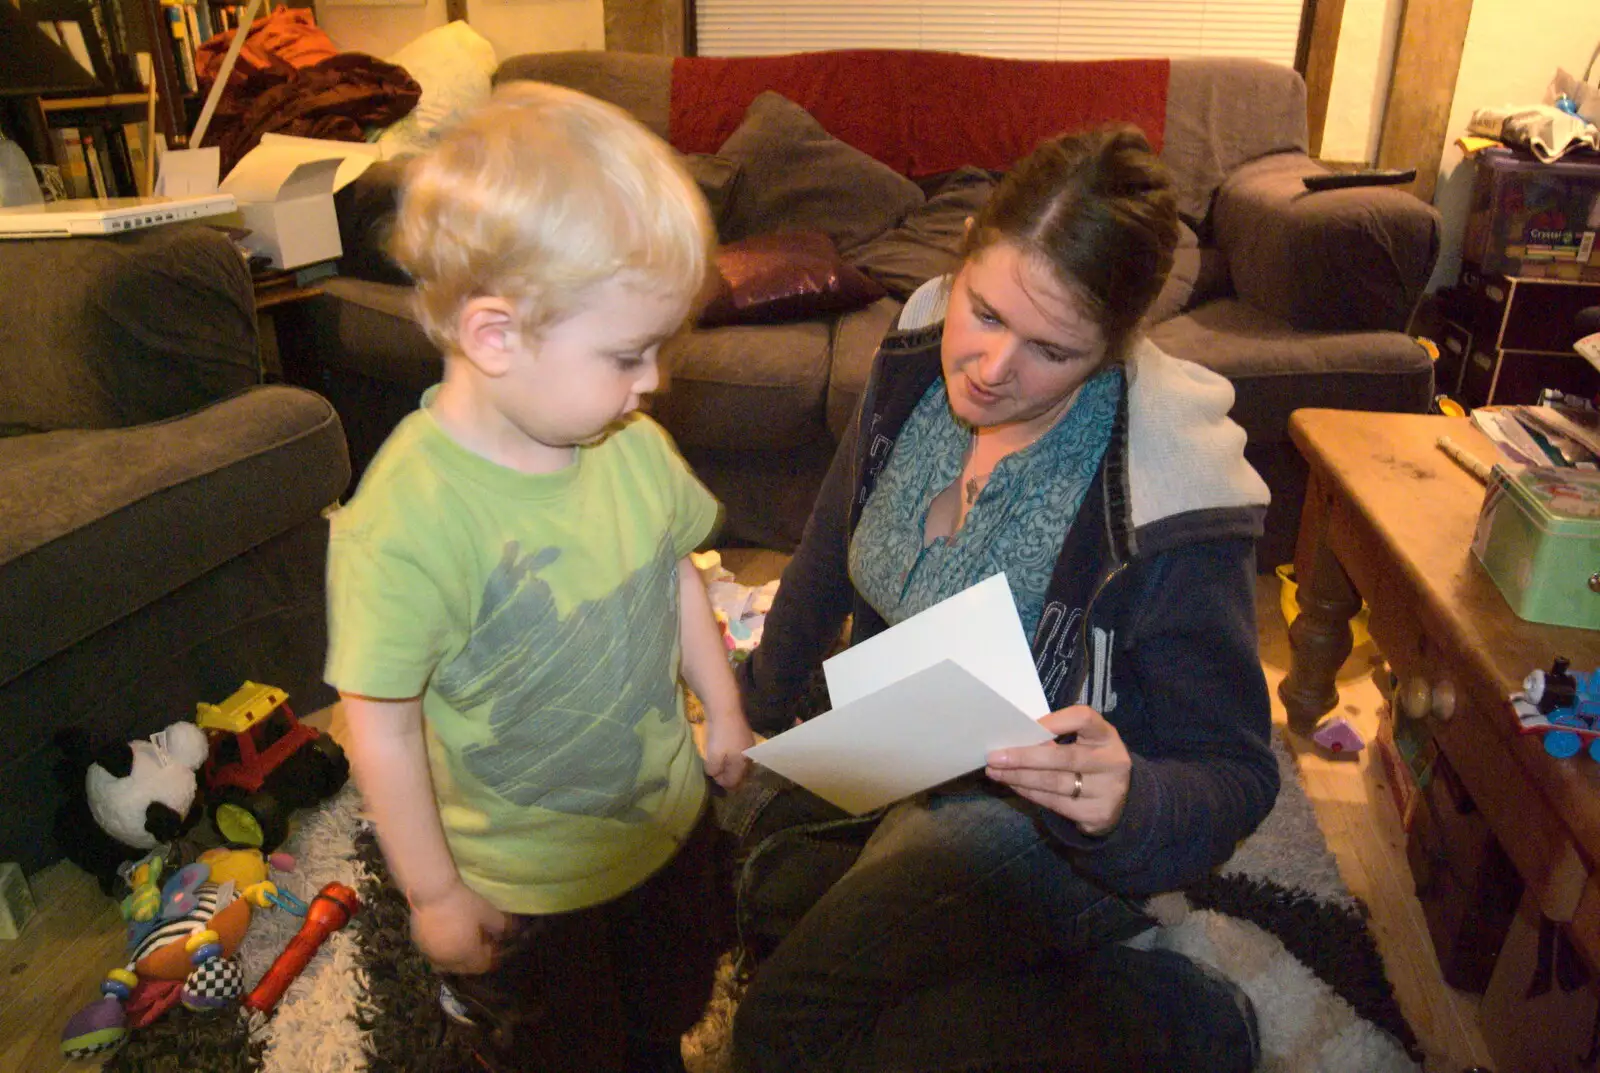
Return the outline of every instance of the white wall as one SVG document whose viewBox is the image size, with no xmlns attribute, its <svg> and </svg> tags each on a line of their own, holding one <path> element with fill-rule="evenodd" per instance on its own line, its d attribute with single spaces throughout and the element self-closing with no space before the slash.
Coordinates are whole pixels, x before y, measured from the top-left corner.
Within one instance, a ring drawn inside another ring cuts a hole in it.
<svg viewBox="0 0 1600 1073">
<path fill-rule="evenodd" d="M 604 48 L 603 0 L 467 0 L 468 22 L 494 45 L 498 57 L 502 59 L 524 52 Z M 425 31 L 446 22 L 445 0 L 427 0 L 412 7 L 366 3 L 351 4 L 316 0 L 317 21 L 342 49 L 366 52 L 380 57 L 389 55 Z"/>
<path fill-rule="evenodd" d="M 1441 160 L 1440 178 L 1434 201 L 1444 216 L 1444 247 L 1429 289 L 1453 284 L 1459 272 L 1461 239 L 1474 168 L 1454 145 L 1476 108 L 1509 104 L 1543 104 L 1546 90 L 1558 66 L 1580 78 L 1600 37 L 1600 0 L 1474 0 L 1449 123 L 1448 143 Z"/>
</svg>

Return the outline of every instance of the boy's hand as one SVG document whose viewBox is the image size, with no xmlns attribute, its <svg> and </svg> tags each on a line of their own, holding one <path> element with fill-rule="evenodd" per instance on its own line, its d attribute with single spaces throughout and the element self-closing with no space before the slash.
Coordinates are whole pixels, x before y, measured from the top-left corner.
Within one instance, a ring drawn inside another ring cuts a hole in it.
<svg viewBox="0 0 1600 1073">
<path fill-rule="evenodd" d="M 458 880 L 451 887 L 425 901 L 412 903 L 411 927 L 413 939 L 421 952 L 440 970 L 462 974 L 476 974 L 488 971 L 492 966 L 497 942 L 510 925 L 507 916 Z"/>
<path fill-rule="evenodd" d="M 743 751 L 755 745 L 755 739 L 740 706 L 715 714 L 707 712 L 707 724 L 705 766 L 706 772 L 725 790 L 734 790 L 743 780 L 750 764 Z"/>
</svg>

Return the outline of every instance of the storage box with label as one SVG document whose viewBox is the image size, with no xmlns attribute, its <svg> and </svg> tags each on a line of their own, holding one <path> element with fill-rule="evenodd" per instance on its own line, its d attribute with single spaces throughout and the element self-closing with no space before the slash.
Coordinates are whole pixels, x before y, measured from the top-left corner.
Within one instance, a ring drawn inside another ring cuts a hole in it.
<svg viewBox="0 0 1600 1073">
<path fill-rule="evenodd" d="M 1600 281 L 1600 251 L 1595 248 L 1596 231 L 1600 229 L 1600 156 L 1573 154 L 1547 165 L 1529 153 L 1493 147 L 1478 154 L 1462 256 L 1488 273 L 1573 280 Z"/>
<path fill-rule="evenodd" d="M 1492 471 L 1473 541 L 1473 550 L 1513 610 L 1520 618 L 1539 623 L 1584 628 L 1600 628 L 1600 472 L 1565 467 L 1529 468 L 1515 472 L 1497 464 Z"/>
</svg>

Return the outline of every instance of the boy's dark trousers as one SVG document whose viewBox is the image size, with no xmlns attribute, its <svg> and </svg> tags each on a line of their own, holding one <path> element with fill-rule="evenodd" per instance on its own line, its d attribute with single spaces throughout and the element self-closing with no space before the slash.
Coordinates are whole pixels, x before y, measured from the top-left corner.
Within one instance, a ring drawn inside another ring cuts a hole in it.
<svg viewBox="0 0 1600 1073">
<path fill-rule="evenodd" d="M 724 838 L 708 806 L 678 854 L 644 884 L 607 904 L 563 914 L 513 917 L 513 931 L 499 949 L 494 969 L 482 975 L 445 974 L 445 980 L 476 1024 L 461 1028 L 482 1063 L 494 1073 L 651 1073 L 657 1070 L 682 1070 L 678 1038 L 697 1023 L 712 993 L 718 959 L 731 942 L 731 901 Z"/>
</svg>

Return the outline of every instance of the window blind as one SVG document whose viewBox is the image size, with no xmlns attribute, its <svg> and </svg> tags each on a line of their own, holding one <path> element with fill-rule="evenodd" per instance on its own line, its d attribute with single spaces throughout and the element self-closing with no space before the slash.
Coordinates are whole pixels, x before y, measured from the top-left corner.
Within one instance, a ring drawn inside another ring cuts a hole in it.
<svg viewBox="0 0 1600 1073">
<path fill-rule="evenodd" d="M 1293 66 L 1305 0 L 993 0 L 987 3 L 957 0 L 695 0 L 697 52 L 705 56 L 755 55 L 846 48 L 897 48 L 953 51 L 1025 59 L 1098 59 L 1134 57 L 1247 56 Z"/>
</svg>

